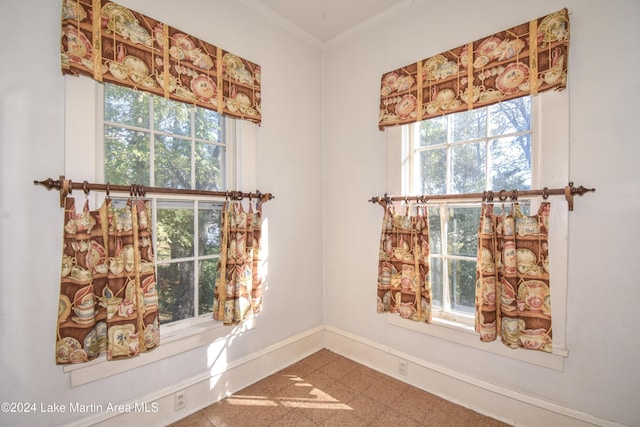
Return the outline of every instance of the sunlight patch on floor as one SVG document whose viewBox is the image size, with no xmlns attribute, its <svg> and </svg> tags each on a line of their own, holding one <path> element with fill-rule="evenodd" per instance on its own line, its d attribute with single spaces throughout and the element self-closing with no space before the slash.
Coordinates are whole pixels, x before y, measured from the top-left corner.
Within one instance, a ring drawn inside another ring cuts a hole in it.
<svg viewBox="0 0 640 427">
<path fill-rule="evenodd" d="M 257 406 L 270 407 L 279 406 L 278 403 L 265 397 L 261 396 L 231 396 L 227 398 L 226 397 L 225 402 L 232 405 L 247 406 Z"/>
<path fill-rule="evenodd" d="M 280 391 L 284 394 L 271 399 L 264 396 L 242 395 L 234 395 L 224 400 L 230 405 L 249 406 L 259 406 L 266 407 L 281 406 L 291 408 L 316 409 L 339 410 L 353 410 L 351 407 L 341 402 L 327 393 L 309 383 L 304 381 L 301 377 L 293 375 L 288 375 L 289 379 L 295 382 L 293 385 L 300 388 L 301 395 L 297 396 L 286 396 L 287 389 Z M 303 390 L 306 388 L 310 390 Z"/>
</svg>

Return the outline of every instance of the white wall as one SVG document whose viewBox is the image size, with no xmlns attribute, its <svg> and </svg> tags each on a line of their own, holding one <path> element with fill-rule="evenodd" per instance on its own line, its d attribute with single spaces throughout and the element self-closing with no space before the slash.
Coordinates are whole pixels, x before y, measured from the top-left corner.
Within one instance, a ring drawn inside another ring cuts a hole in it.
<svg viewBox="0 0 640 427">
<path fill-rule="evenodd" d="M 258 182 L 261 190 L 272 192 L 277 198 L 264 206 L 269 226 L 269 282 L 262 314 L 256 329 L 232 340 L 226 350 L 230 364 L 248 358 L 266 348 L 326 324 L 384 348 L 390 346 L 417 359 L 530 396 L 548 399 L 563 407 L 624 424 L 638 425 L 640 372 L 635 364 L 640 347 L 633 305 L 640 295 L 633 270 L 640 213 L 637 158 L 640 154 L 634 123 L 640 84 L 637 78 L 640 4 L 636 0 L 612 1 L 582 0 L 518 2 L 503 0 L 441 2 L 435 7 L 422 2 L 371 29 L 325 50 L 324 92 L 322 52 L 286 33 L 238 2 L 194 0 L 120 0 L 123 4 L 261 64 L 263 71 L 263 124 L 258 130 Z M 386 132 L 377 131 L 379 79 L 384 72 L 567 6 L 571 11 L 571 178 L 578 184 L 597 187 L 597 192 L 576 199 L 576 210 L 570 214 L 568 327 L 567 340 L 570 353 L 563 372 L 539 368 L 391 326 L 375 313 L 375 273 L 381 210 L 366 200 L 386 191 Z M 64 170 L 64 84 L 59 65 L 59 2 L 25 1 L 2 4 L 0 102 L 0 221 L 0 401 L 58 403 L 86 400 L 92 394 L 96 403 L 130 401 L 206 373 L 209 362 L 206 347 L 103 380 L 71 389 L 68 375 L 54 365 L 54 355 L 62 213 L 57 203 L 58 194 L 33 185 L 32 180 L 59 176 Z M 0 414 L 0 425 L 59 425 L 82 418 L 83 414 L 39 414 L 16 417 Z M 598 64 L 596 53 L 608 52 L 612 58 Z M 593 318 L 594 310 L 602 309 L 607 318 Z"/>
<path fill-rule="evenodd" d="M 640 370 L 636 367 L 640 345 L 635 304 L 640 298 L 640 286 L 633 268 L 637 263 L 636 241 L 640 238 L 640 171 L 636 163 L 640 153 L 637 125 L 640 56 L 638 52 L 640 4 L 635 0 L 605 2 L 594 0 L 549 0 L 533 2 L 455 0 L 450 2 L 419 2 L 381 24 L 325 51 L 325 127 L 324 306 L 325 324 L 384 348 L 391 348 L 422 361 L 529 396 L 535 396 L 570 409 L 627 425 L 639 425 Z M 377 130 L 379 81 L 385 72 L 565 7 L 571 11 L 570 85 L 570 177 L 576 184 L 598 188 L 596 192 L 575 199 L 575 211 L 570 213 L 567 324 L 567 345 L 570 353 L 561 372 L 523 363 L 389 325 L 375 310 L 376 267 L 381 208 L 366 201 L 387 191 L 387 132 Z"/>
<path fill-rule="evenodd" d="M 64 79 L 60 70 L 59 46 L 61 1 L 48 2 L 27 0 L 22 2 L 4 2 L 2 6 L 0 88 L 1 227 L 0 266 L 0 401 L 48 403 L 93 402 L 100 404 L 127 402 L 206 373 L 210 365 L 206 346 L 114 377 L 73 388 L 69 384 L 69 376 L 54 364 L 55 335 L 62 235 L 62 210 L 58 205 L 58 193 L 33 184 L 34 179 L 56 178 L 64 172 Z M 273 193 L 276 198 L 264 206 L 265 219 L 268 223 L 269 273 L 263 312 L 254 330 L 235 338 L 226 348 L 226 357 L 230 364 L 322 324 L 321 177 L 321 90 L 322 54 L 319 48 L 310 46 L 253 12 L 239 2 L 222 1 L 124 0 L 118 2 L 262 65 L 263 99 L 263 124 L 258 128 L 257 179 L 260 191 Z M 61 425 L 88 415 L 67 413 L 61 414 L 28 414 L 17 417 L 0 413 L 0 425 Z"/>
</svg>

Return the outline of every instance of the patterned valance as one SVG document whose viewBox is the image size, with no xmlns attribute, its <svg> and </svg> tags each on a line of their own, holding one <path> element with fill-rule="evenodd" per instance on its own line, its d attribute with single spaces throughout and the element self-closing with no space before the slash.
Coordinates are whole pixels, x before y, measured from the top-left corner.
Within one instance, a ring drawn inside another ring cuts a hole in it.
<svg viewBox="0 0 640 427">
<path fill-rule="evenodd" d="M 379 126 L 381 130 L 388 126 L 411 123 L 446 114 L 474 109 L 521 96 L 530 95 L 553 88 L 562 89 L 566 87 L 569 37 L 569 21 L 567 8 L 556 12 L 406 66 L 384 74 L 381 80 Z"/>
<path fill-rule="evenodd" d="M 74 74 L 87 75 L 100 82 L 108 82 L 148 92 L 174 100 L 189 103 L 227 115 L 260 123 L 261 119 L 260 66 L 158 21 L 112 2 L 101 0 L 63 0 L 62 11 L 61 53 L 63 74 Z"/>
</svg>

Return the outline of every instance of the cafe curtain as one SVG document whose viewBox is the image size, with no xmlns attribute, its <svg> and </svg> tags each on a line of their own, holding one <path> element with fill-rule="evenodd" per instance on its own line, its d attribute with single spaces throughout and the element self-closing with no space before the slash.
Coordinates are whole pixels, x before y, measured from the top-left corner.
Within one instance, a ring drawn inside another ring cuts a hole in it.
<svg viewBox="0 0 640 427">
<path fill-rule="evenodd" d="M 226 115 L 261 123 L 261 73 L 260 66 L 175 28 L 118 4 L 104 0 L 62 0 L 61 63 L 63 74 L 86 75 L 100 82 L 108 82 L 147 92 L 177 101 L 188 103 Z"/>
<path fill-rule="evenodd" d="M 511 210 L 498 215 L 494 214 L 494 205 L 487 203 L 482 204 L 479 233 L 476 291 L 476 318 L 475 327 L 482 341 L 492 341 L 499 337 L 504 344 L 513 348 L 526 348 L 548 352 L 552 352 L 552 342 L 548 238 L 550 203 L 542 202 L 536 215 L 528 216 L 522 213 L 519 204 L 514 203 Z"/>
<path fill-rule="evenodd" d="M 431 323 L 432 317 L 431 311 L 432 303 L 431 287 L 429 280 L 429 241 L 428 214 L 426 208 L 418 206 L 416 214 L 410 214 L 408 205 L 405 214 L 397 214 L 393 205 L 386 205 L 384 211 L 379 252 L 377 296 L 377 313 L 389 312 L 411 320 Z"/>
<path fill-rule="evenodd" d="M 63 248 L 58 315 L 56 350 L 56 364 L 63 364 L 87 362 L 105 354 L 108 360 L 128 358 L 156 348 L 160 343 L 157 290 L 152 239 L 150 205 L 148 200 L 130 199 L 123 207 L 115 207 L 113 201 L 107 198 L 98 210 L 90 210 L 87 199 L 80 212 L 76 212 L 76 203 L 74 197 L 66 197 L 65 204 L 63 234 Z"/>
<path fill-rule="evenodd" d="M 503 101 L 552 89 L 562 89 L 566 87 L 569 37 L 569 21 L 567 8 L 514 27 L 383 74 L 380 89 L 379 128 L 417 122 L 441 115 L 483 107 Z"/>
<path fill-rule="evenodd" d="M 221 233 L 221 249 L 216 271 L 216 285 L 214 291 L 213 318 L 227 325 L 232 325 L 253 318 L 262 310 L 262 288 L 263 276 L 261 271 L 262 203 L 259 199 L 254 210 L 250 200 L 248 211 L 244 209 L 241 201 L 232 201 L 224 203 Z"/>
</svg>

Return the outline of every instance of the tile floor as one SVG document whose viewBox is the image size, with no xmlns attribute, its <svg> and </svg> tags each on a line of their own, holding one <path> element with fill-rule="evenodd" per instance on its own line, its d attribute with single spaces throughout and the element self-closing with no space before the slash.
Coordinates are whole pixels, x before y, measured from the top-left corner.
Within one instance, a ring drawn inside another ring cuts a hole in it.
<svg viewBox="0 0 640 427">
<path fill-rule="evenodd" d="M 507 425 L 454 404 L 324 349 L 202 410 L 174 423 L 171 427 L 222 427 L 287 426 L 297 427 L 314 426 L 427 426 L 467 426 L 482 427 L 505 426 Z"/>
</svg>

